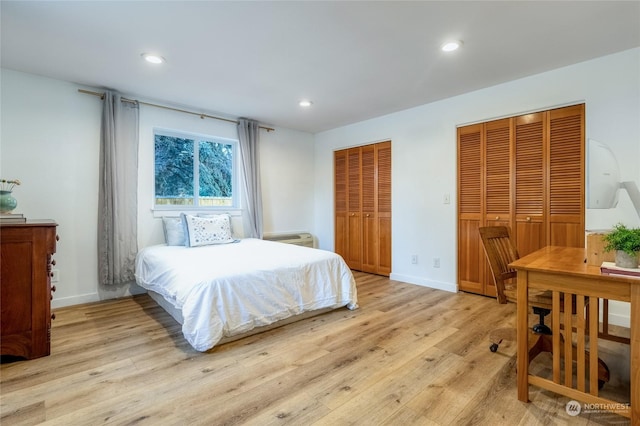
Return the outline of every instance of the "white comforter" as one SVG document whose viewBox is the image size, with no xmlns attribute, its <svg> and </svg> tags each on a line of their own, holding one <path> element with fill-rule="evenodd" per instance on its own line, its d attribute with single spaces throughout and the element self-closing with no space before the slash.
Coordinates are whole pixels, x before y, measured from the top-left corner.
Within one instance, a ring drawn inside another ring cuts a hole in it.
<svg viewBox="0 0 640 426">
<path fill-rule="evenodd" d="M 270 242 L 256 239 L 244 239 L 237 243 L 196 247 L 189 247 L 160 245 L 144 248 L 138 253 L 136 261 L 136 281 L 142 287 L 160 294 L 177 309 L 181 310 L 184 319 L 182 330 L 186 339 L 196 350 L 203 351 L 210 349 L 223 337 L 233 336 L 304 312 L 328 307 L 337 308 L 345 305 L 350 309 L 357 308 L 357 292 L 353 275 L 341 257 L 331 252 L 281 243 Z"/>
</svg>

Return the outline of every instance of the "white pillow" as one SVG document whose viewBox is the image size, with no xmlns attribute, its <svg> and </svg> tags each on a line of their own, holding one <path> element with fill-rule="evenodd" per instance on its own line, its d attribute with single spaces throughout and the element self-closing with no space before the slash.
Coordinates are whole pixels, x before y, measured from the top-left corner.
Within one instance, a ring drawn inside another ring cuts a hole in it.
<svg viewBox="0 0 640 426">
<path fill-rule="evenodd" d="M 224 216 L 228 217 L 229 222 L 230 226 L 230 231 L 233 238 L 237 238 L 237 237 L 234 232 L 233 226 L 233 222 L 231 218 L 231 215 L 227 213 L 219 213 L 215 214 L 209 213 L 200 213 L 196 216 L 207 218 L 211 218 L 219 216 Z"/>
<path fill-rule="evenodd" d="M 184 221 L 182 217 L 163 217 L 163 225 L 165 240 L 166 244 L 170 246 L 183 246 L 187 245 L 187 242 L 185 229 L 186 229 Z"/>
<path fill-rule="evenodd" d="M 229 215 L 218 215 L 214 217 L 200 217 L 182 213 L 187 227 L 187 245 L 192 247 L 206 245 L 232 243 L 234 240 L 231 234 L 230 221 Z"/>
</svg>

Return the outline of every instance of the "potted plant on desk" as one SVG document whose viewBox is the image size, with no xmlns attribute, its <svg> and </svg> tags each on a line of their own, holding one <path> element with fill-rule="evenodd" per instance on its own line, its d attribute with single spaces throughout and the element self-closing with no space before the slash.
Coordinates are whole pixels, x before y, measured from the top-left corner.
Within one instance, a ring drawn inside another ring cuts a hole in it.
<svg viewBox="0 0 640 426">
<path fill-rule="evenodd" d="M 624 268 L 638 268 L 638 254 L 640 251 L 640 228 L 631 229 L 620 223 L 614 226 L 614 230 L 603 237 L 605 244 L 605 251 L 616 251 L 615 262 L 616 266 Z"/>
</svg>

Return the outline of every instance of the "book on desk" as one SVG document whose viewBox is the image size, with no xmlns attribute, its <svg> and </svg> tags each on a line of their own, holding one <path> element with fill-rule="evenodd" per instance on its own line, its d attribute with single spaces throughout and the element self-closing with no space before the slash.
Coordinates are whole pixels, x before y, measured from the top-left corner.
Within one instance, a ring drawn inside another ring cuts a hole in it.
<svg viewBox="0 0 640 426">
<path fill-rule="evenodd" d="M 0 223 L 26 223 L 26 218 L 20 213 L 0 213 Z"/>
<path fill-rule="evenodd" d="M 640 279 L 640 268 L 624 268 L 616 266 L 614 262 L 608 262 L 604 261 L 606 262 L 602 262 L 601 268 L 601 273 L 604 275 L 619 275 L 626 276 L 635 277 Z"/>
</svg>

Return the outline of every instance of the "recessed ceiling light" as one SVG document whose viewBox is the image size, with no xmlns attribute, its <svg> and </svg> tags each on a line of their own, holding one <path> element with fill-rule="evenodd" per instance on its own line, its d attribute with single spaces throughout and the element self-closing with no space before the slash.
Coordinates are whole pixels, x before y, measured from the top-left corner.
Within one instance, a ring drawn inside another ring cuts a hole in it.
<svg viewBox="0 0 640 426">
<path fill-rule="evenodd" d="M 442 51 L 447 52 L 451 52 L 457 50 L 463 43 L 462 41 L 456 40 L 454 41 L 450 41 L 446 43 L 441 46 Z"/>
<path fill-rule="evenodd" d="M 165 59 L 161 56 L 153 54 L 145 53 L 144 53 L 140 55 L 148 62 L 154 64 L 161 64 L 165 62 Z"/>
<path fill-rule="evenodd" d="M 308 100 L 302 100 L 299 102 L 299 106 L 304 107 L 310 107 L 313 103 L 312 101 Z"/>
</svg>

